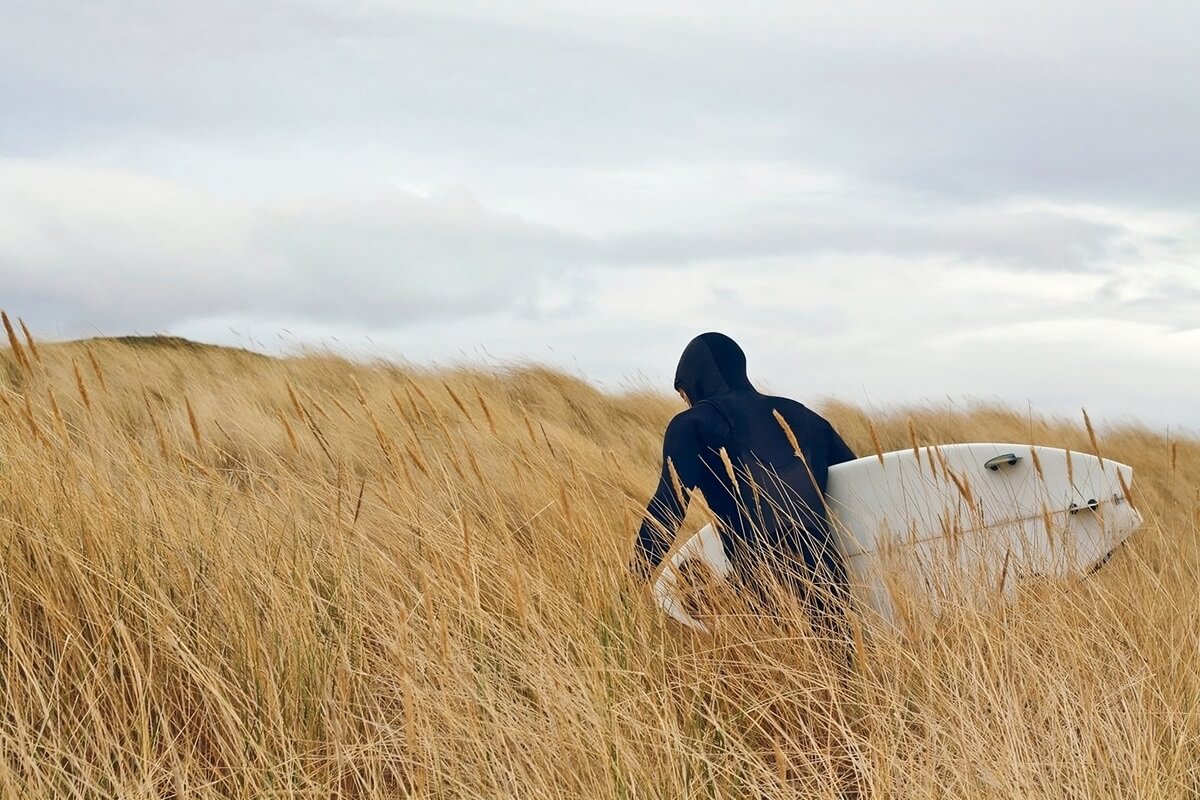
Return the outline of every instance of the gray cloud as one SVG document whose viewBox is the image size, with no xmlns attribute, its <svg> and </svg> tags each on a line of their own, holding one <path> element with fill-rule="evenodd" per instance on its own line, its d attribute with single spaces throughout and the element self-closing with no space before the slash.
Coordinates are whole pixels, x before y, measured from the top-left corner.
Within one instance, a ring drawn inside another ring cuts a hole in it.
<svg viewBox="0 0 1200 800">
<path fill-rule="evenodd" d="M 796 220 L 765 225 L 750 224 L 746 229 L 683 234 L 651 232 L 618 237 L 606 245 L 614 262 L 688 263 L 693 261 L 794 256 L 825 252 L 913 255 L 946 254 L 965 260 L 985 261 L 1018 269 L 1065 271 L 1088 271 L 1102 269 L 1121 229 L 1113 225 L 1046 211 L 1009 211 L 988 207 L 915 213 L 903 208 L 876 209 L 874 216 L 828 204 L 823 209 L 796 210 Z"/>
<path fill-rule="evenodd" d="M 251 311 L 379 327 L 429 318 L 456 319 L 503 309 L 532 316 L 586 304 L 586 270 L 648 265 L 678 268 L 723 262 L 743 271 L 761 271 L 765 262 L 835 253 L 938 257 L 1005 268 L 1066 272 L 1106 269 L 1108 244 L 1124 232 L 1118 227 L 1052 212 L 993 209 L 907 211 L 903 208 L 841 209 L 836 206 L 797 210 L 797 221 L 690 233 L 655 231 L 599 237 L 576 234 L 488 209 L 463 192 L 423 197 L 382 185 L 264 205 L 227 202 L 157 179 L 124 172 L 69 168 L 28 161 L 0 161 L 0 270 L 10 303 L 57 310 L 45 321 L 68 329 L 155 329 L 192 317 Z"/>
<path fill-rule="evenodd" d="M 286 283 L 271 310 L 297 312 L 314 319 L 354 319 L 372 325 L 395 324 L 426 317 L 463 317 L 501 308 L 535 312 L 540 289 L 550 278 L 576 267 L 589 244 L 582 238 L 485 209 L 467 194 L 423 198 L 391 189 L 379 188 L 368 192 L 266 210 L 256 221 L 250 244 L 254 257 L 286 266 Z"/>
<path fill-rule="evenodd" d="M 805 388 L 836 393 L 859 382 L 879 396 L 1044 383 L 1058 399 L 1112 382 L 1098 363 L 1183 396 L 1197 306 L 1200 97 L 1193 76 L 1200 74 L 1200 4 L 1170 1 L 1133 5 L 1115 0 L 958 4 L 913 0 L 856 13 L 834 4 L 761 0 L 564 4 L 541 0 L 343 0 L 273 0 L 166 5 L 152 0 L 45 0 L 6 7 L 0 42 L 0 305 L 62 335 L 170 328 L 216 335 L 228 325 L 259 321 L 343 336 L 390 335 L 413 357 L 434 353 L 441 341 L 538 354 L 548 342 L 577 354 L 584 372 L 614 379 L 613 370 L 667 361 L 696 327 L 727 327 L 763 354 L 763 371 L 784 375 L 800 360 L 830 362 Z M 1031 371 L 1029 364 L 1053 349 L 1055 363 Z M 1131 383 L 1120 402 L 1145 402 Z M 1138 347 L 1115 347 L 1117 332 Z"/>
<path fill-rule="evenodd" d="M 0 143 L 9 153 L 44 154 L 61 148 L 92 149 L 98 137 L 134 150 L 151 142 L 199 140 L 235 148 L 283 135 L 293 147 L 397 148 L 435 162 L 519 160 L 564 166 L 703 161 L 729 154 L 830 167 L 869 183 L 905 186 L 945 197 L 993 197 L 1036 192 L 1117 202 L 1193 204 L 1200 171 L 1192 144 L 1200 135 L 1200 95 L 1189 77 L 1200 73 L 1200 52 L 1187 32 L 1200 28 L 1200 7 L 1192 3 L 1007 3 L 1002 10 L 911 3 L 865 14 L 834 13 L 825 6 L 753 4 L 733 17 L 705 5 L 679 16 L 662 3 L 636 15 L 604 3 L 552 14 L 536 4 L 380 4 L 317 2 L 172 6 L 129 0 L 88 7 L 61 0 L 8 8 L 0 47 L 0 105 L 21 110 L 6 121 Z"/>
<path fill-rule="evenodd" d="M 1164 326 L 1177 334 L 1200 330 L 1200 259 L 1189 268 L 1130 271 L 1109 277 L 1095 294 L 1096 304 L 1114 310 L 1122 319 L 1149 322 Z"/>
<path fill-rule="evenodd" d="M 464 317 L 502 307 L 536 313 L 548 277 L 574 265 L 586 243 L 572 236 L 485 209 L 466 195 L 422 198 L 390 188 L 368 188 L 357 193 L 255 208 L 222 203 L 171 184 L 127 173 L 48 167 L 34 162 L 0 162 L 0 274 L 7 304 L 51 312 L 41 322 L 69 330 L 156 329 L 191 317 L 253 311 L 378 326 L 394 325 L 432 317 Z"/>
</svg>

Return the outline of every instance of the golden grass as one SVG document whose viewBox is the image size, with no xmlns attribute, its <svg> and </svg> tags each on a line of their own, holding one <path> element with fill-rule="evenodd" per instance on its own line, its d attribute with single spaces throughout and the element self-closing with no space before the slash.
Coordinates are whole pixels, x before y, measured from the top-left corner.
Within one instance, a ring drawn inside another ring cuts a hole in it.
<svg viewBox="0 0 1200 800">
<path fill-rule="evenodd" d="M 13 797 L 831 797 L 1185 797 L 1200 792 L 1200 603 L 1197 599 L 1200 443 L 1127 425 L 1106 430 L 985 407 L 953 412 L 924 408 L 873 415 L 833 402 L 822 409 L 860 454 L 971 440 L 1026 441 L 1104 455 L 1135 466 L 1134 496 L 1148 524 L 1107 567 L 1090 580 L 1032 585 L 1009 608 L 954 613 L 901 637 L 853 619 L 857 657 L 850 669 L 796 630 L 731 618 L 712 638 L 696 638 L 659 615 L 625 573 L 633 532 L 657 474 L 662 430 L 679 402 L 650 394 L 605 395 L 574 379 L 542 369 L 430 371 L 388 364 L 355 365 L 323 354 L 276 361 L 235 351 L 142 341 L 23 345 L 5 317 L 11 349 L 0 353 L 0 792 Z"/>
</svg>

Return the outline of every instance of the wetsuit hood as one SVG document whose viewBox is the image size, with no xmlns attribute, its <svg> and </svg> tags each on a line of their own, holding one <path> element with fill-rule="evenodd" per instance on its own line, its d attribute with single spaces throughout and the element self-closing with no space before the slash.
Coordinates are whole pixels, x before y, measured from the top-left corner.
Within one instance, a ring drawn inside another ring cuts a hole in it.
<svg viewBox="0 0 1200 800">
<path fill-rule="evenodd" d="M 709 332 L 696 337 L 687 345 L 680 359 L 675 378 L 675 388 L 685 392 L 693 404 L 722 393 L 740 390 L 753 390 L 746 373 L 746 357 L 739 345 L 726 335 L 714 332 Z"/>
</svg>

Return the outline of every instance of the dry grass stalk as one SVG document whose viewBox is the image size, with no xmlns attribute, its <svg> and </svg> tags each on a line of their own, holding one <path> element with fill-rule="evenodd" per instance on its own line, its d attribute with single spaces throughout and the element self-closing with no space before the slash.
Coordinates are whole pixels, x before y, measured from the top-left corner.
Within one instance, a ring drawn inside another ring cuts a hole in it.
<svg viewBox="0 0 1200 800">
<path fill-rule="evenodd" d="M 927 445 L 925 449 L 926 455 L 926 461 L 929 465 L 930 473 L 934 480 L 938 479 L 937 459 L 940 458 L 940 455 L 933 445 Z"/>
<path fill-rule="evenodd" d="M 176 453 L 178 457 L 181 465 L 185 468 L 189 467 L 199 472 L 210 480 L 216 477 L 212 470 L 191 456 L 181 450 Z"/>
<path fill-rule="evenodd" d="M 64 442 L 68 439 L 68 435 L 66 422 L 63 416 L 52 387 L 46 387 L 47 400 L 50 406 L 57 431 Z"/>
<path fill-rule="evenodd" d="M 543 440 L 552 457 L 557 461 L 558 459 L 558 455 L 548 435 L 544 424 L 539 422 L 539 426 L 543 437 Z"/>
<path fill-rule="evenodd" d="M 667 470 L 670 477 L 672 488 L 676 498 L 681 507 L 687 504 L 687 499 L 682 482 L 672 459 L 668 458 L 666 461 Z"/>
<path fill-rule="evenodd" d="M 409 490 L 413 495 L 417 495 L 418 489 L 407 459 L 399 459 L 399 466 L 404 476 L 405 484 Z"/>
<path fill-rule="evenodd" d="M 914 421 L 911 417 L 907 421 L 907 429 L 910 441 L 910 445 L 914 456 L 919 466 L 920 460 L 920 449 Z"/>
<path fill-rule="evenodd" d="M 875 426 L 872 422 L 868 421 L 868 429 L 870 438 L 879 463 L 882 465 L 884 464 L 883 449 Z"/>
<path fill-rule="evenodd" d="M 6 312 L 0 310 L 0 318 L 7 334 L 11 349 L 20 367 L 26 372 L 30 372 L 32 367 L 29 361 Z"/>
<path fill-rule="evenodd" d="M 100 384 L 102 390 L 106 395 L 108 392 L 108 387 L 104 373 L 96 357 L 91 348 L 86 348 L 85 351 L 94 374 Z"/>
<path fill-rule="evenodd" d="M 488 406 L 478 388 L 476 388 L 475 393 L 479 404 L 485 417 L 490 433 L 494 436 L 498 436 L 496 423 Z"/>
<path fill-rule="evenodd" d="M 431 477 L 431 473 L 424 461 L 417 452 L 414 451 L 411 447 L 405 446 L 405 450 L 410 460 L 426 478 Z"/>
<path fill-rule="evenodd" d="M 76 387 L 81 400 L 85 407 L 90 412 L 92 409 L 90 396 L 88 391 L 77 361 L 72 360 L 72 366 Z"/>
<path fill-rule="evenodd" d="M 1032 463 L 1039 481 L 1043 483 L 1045 482 L 1045 477 L 1041 461 L 1036 447 L 1031 447 L 1030 450 Z"/>
<path fill-rule="evenodd" d="M 411 392 L 408 392 L 409 407 L 405 408 L 403 402 L 394 389 L 389 388 L 389 395 L 396 413 L 399 417 L 411 426 L 421 419 Z"/>
<path fill-rule="evenodd" d="M 788 760 L 783 750 L 779 736 L 771 736 L 776 777 L 781 783 L 785 783 L 788 779 Z"/>
<path fill-rule="evenodd" d="M 973 508 L 976 504 L 968 481 L 965 477 L 961 478 L 952 470 L 947 467 L 946 472 L 949 478 L 953 483 L 967 505 Z"/>
<path fill-rule="evenodd" d="M 434 409 L 433 414 L 435 422 L 442 437 L 442 442 L 449 448 L 456 446 L 456 440 L 449 428 L 443 416 Z"/>
<path fill-rule="evenodd" d="M 1054 529 L 1051 514 L 1048 507 L 1043 502 L 1041 509 L 1041 513 L 1044 527 L 1049 544 L 1053 547 L 1055 539 Z"/>
<path fill-rule="evenodd" d="M 1093 449 L 1093 452 L 1099 461 L 1102 469 L 1104 465 L 1104 460 L 1101 453 L 1095 431 L 1086 409 L 1082 409 L 1086 430 Z"/>
<path fill-rule="evenodd" d="M 795 455 L 799 458 L 803 457 L 802 451 L 799 444 L 796 436 L 793 430 L 786 420 L 778 410 L 773 409 L 773 416 L 784 432 L 791 447 Z"/>
<path fill-rule="evenodd" d="M 805 468 L 808 477 L 814 486 L 819 485 L 817 480 L 798 442 L 798 440 L 793 430 L 782 415 L 777 409 L 773 409 L 773 415 L 776 421 L 782 428 L 793 450 L 795 456 L 800 459 Z M 757 487 L 754 487 L 755 491 L 755 501 L 758 502 L 758 498 Z M 828 514 L 828 506 L 822 497 L 822 504 L 826 506 L 825 510 Z"/>
<path fill-rule="evenodd" d="M 318 402 L 310 392 L 302 392 L 302 396 L 304 401 L 303 407 L 306 415 L 312 424 L 316 426 L 316 421 L 309 409 L 313 409 L 323 419 L 327 421 L 331 420 L 330 416 L 325 410 L 323 406 Z"/>
<path fill-rule="evenodd" d="M 18 322 L 25 337 L 28 347 L 34 358 L 39 364 L 43 364 L 41 356 L 34 338 L 26 325 L 22 319 L 18 318 Z"/>
<path fill-rule="evenodd" d="M 448 455 L 444 460 L 448 463 L 458 479 L 459 483 L 461 484 L 466 482 L 466 476 L 462 470 L 457 453 L 452 451 Z"/>
<path fill-rule="evenodd" d="M 575 521 L 567 490 L 566 484 L 560 483 L 558 487 L 559 497 L 559 503 L 563 511 L 564 519 L 568 525 L 574 525 Z"/>
<path fill-rule="evenodd" d="M 465 405 L 459 397 L 447 383 L 443 381 L 442 384 L 446 391 L 449 395 L 455 405 L 466 419 L 473 423 L 474 421 Z"/>
<path fill-rule="evenodd" d="M 940 447 L 934 446 L 933 451 L 937 459 L 937 462 L 940 467 L 942 479 L 948 481 L 952 480 L 953 474 L 949 467 L 948 463 L 945 456 Z"/>
<path fill-rule="evenodd" d="M 362 387 L 357 378 L 352 377 L 352 383 L 355 389 L 356 398 L 367 415 L 382 453 L 389 464 L 393 464 L 392 449 L 390 441 L 368 403 Z"/>
<path fill-rule="evenodd" d="M 169 449 L 164 431 L 151 405 L 147 391 L 143 387 L 142 394 L 145 407 L 155 433 L 160 455 L 164 461 L 169 460 Z"/>
<path fill-rule="evenodd" d="M 438 411 L 437 407 L 432 400 L 421 387 L 420 385 L 410 378 L 407 387 L 411 387 L 421 399 L 429 410 L 437 419 L 441 420 L 442 415 Z"/>
<path fill-rule="evenodd" d="M 203 448 L 203 443 L 196 415 L 189 398 L 185 395 L 185 404 L 188 421 L 191 432 L 195 445 L 199 448 Z"/>
<path fill-rule="evenodd" d="M 35 439 L 41 442 L 45 441 L 40 428 L 37 422 L 27 393 L 23 397 L 23 409 L 25 418 L 30 429 Z"/>
<path fill-rule="evenodd" d="M 720 458 L 733 487 L 735 493 L 740 492 L 739 483 L 731 460 L 726 448 L 722 447 L 718 450 Z"/>
<path fill-rule="evenodd" d="M 417 726 L 417 703 L 412 679 L 405 676 L 403 688 L 404 730 L 408 760 L 409 764 L 418 765 L 424 762 Z M 412 788 L 417 796 L 423 793 L 424 781 L 420 769 L 414 767 L 411 771 Z"/>
<path fill-rule="evenodd" d="M 473 451 L 469 446 L 464 446 L 468 457 L 468 462 L 475 477 L 480 485 L 487 485 L 487 482 L 480 467 Z"/>
<path fill-rule="evenodd" d="M 304 420 L 306 416 L 305 410 L 298 397 L 295 389 L 290 379 L 286 381 L 287 393 L 293 409 L 298 419 Z"/>
<path fill-rule="evenodd" d="M 410 404 L 412 412 L 411 421 L 412 424 L 424 424 L 425 420 L 424 414 L 420 409 L 417 403 L 410 385 L 406 385 L 405 390 L 406 396 Z"/>
<path fill-rule="evenodd" d="M 1118 469 L 1117 474 L 1118 482 L 1125 500 L 1130 506 L 1136 508 L 1136 505 L 1130 488 L 1126 481 L 1122 472 Z"/>
<path fill-rule="evenodd" d="M 311 405 L 317 408 L 318 412 L 322 412 L 309 395 L 305 395 L 308 405 L 301 404 L 297 401 L 297 406 L 300 410 L 301 417 L 324 455 L 331 466 L 338 468 L 338 462 L 333 455 L 326 437 L 315 419 L 308 411 L 308 406 Z"/>
<path fill-rule="evenodd" d="M 629 543 L 661 465 L 661 435 L 677 404 L 669 397 L 606 395 L 554 373 L 521 373 L 519 391 L 489 391 L 486 401 L 498 435 L 439 431 L 439 408 L 397 391 L 408 425 L 397 433 L 355 385 L 380 387 L 404 374 L 328 359 L 286 361 L 277 369 L 243 369 L 245 356 L 219 351 L 188 353 L 203 369 L 179 370 L 181 354 L 105 345 L 106 401 L 71 436 L 88 458 L 67 460 L 38 442 L 56 420 L 27 393 L 0 392 L 12 413 L 0 413 L 0 626 L 6 647 L 0 648 L 0 781 L 12 796 L 240 796 L 635 797 L 956 796 L 1011 800 L 1029 795 L 1172 797 L 1191 784 L 1197 754 L 1192 699 L 1200 695 L 1196 650 L 1171 633 L 1200 613 L 1194 586 L 1200 555 L 1200 480 L 1193 466 L 1199 444 L 1121 428 L 1106 438 L 1107 458 L 1135 466 L 1138 501 L 1151 524 L 1088 581 L 1036 581 L 1031 595 L 987 611 L 928 614 L 915 598 L 900 605 L 910 633 L 895 633 L 858 614 L 848 618 L 853 664 L 824 653 L 797 607 L 779 625 L 747 616 L 748 604 L 732 601 L 709 638 L 695 637 L 655 612 L 628 584 Z M 914 410 L 875 416 L 877 439 L 913 442 L 911 417 L 942 441 L 1023 441 L 1031 426 L 1024 413 Z M 220 468 L 166 446 L 193 435 L 184 413 L 167 413 L 142 385 L 220 412 Z M 322 431 L 299 399 L 314 392 L 373 413 L 397 455 L 396 481 L 382 445 L 339 417 Z M 283 374 L 294 386 L 292 408 L 326 450 L 332 469 L 303 457 L 280 458 L 277 425 L 295 426 L 278 390 Z M 70 357 L 39 341 L 46 387 L 80 382 Z M 828 416 L 859 453 L 872 445 L 861 411 L 835 407 Z M 1037 430 L 1047 448 L 1082 439 L 1085 426 L 1043 421 Z M 1054 528 L 1061 510 L 1042 509 L 1043 525 L 1059 550 L 1070 528 Z M 461 387 L 479 381 L 478 372 L 429 376 Z M 708 519 L 697 495 L 689 510 L 687 530 Z M 165 460 L 142 453 L 152 427 Z M 536 445 L 538 426 L 555 432 L 552 451 Z M 939 475 L 938 450 L 925 448 L 934 475 Z"/>
<path fill-rule="evenodd" d="M 355 421 L 355 417 L 351 413 L 348 408 L 344 405 L 335 397 L 330 397 L 330 399 L 342 413 L 346 420 Z"/>
<path fill-rule="evenodd" d="M 294 453 L 299 453 L 300 450 L 297 438 L 293 429 L 282 409 L 277 409 L 277 416 L 284 430 L 286 436 Z"/>
</svg>

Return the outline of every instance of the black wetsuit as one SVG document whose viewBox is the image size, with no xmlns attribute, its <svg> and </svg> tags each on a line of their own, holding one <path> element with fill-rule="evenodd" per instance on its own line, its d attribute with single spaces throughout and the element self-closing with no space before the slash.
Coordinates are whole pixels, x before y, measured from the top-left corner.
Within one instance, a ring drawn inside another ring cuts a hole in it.
<svg viewBox="0 0 1200 800">
<path fill-rule="evenodd" d="M 672 418 L 665 433 L 662 474 L 638 535 L 633 570 L 644 577 L 661 561 L 683 519 L 691 490 L 699 489 L 714 514 L 723 544 L 737 575 L 748 581 L 763 565 L 788 565 L 783 575 L 795 589 L 797 572 L 810 580 L 828 582 L 839 595 L 845 586 L 845 568 L 831 541 L 824 500 L 828 466 L 856 458 L 828 421 L 796 401 L 758 393 L 747 379 L 745 354 L 735 342 L 722 334 L 706 333 L 693 340 L 682 354 L 676 377 L 676 388 L 685 391 L 693 406 Z M 792 442 L 776 413 L 787 423 L 804 457 L 797 456 Z M 680 482 L 677 490 L 672 467 Z M 731 467 L 737 481 L 729 477 Z M 720 455 L 723 448 L 729 463 Z"/>
</svg>

